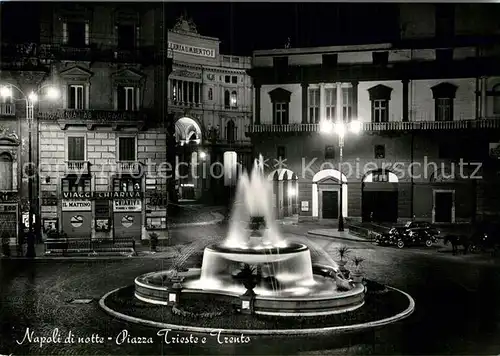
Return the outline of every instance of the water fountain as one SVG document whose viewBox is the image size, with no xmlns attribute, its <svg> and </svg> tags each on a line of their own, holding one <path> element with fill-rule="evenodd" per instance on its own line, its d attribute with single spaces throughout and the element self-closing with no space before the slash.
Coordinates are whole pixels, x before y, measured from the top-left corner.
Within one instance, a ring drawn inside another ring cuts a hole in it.
<svg viewBox="0 0 500 356">
<path fill-rule="evenodd" d="M 344 288 L 349 285 L 348 290 L 338 291 L 339 278 L 343 278 L 336 265 L 328 266 L 313 266 L 309 248 L 303 244 L 288 242 L 280 235 L 273 214 L 271 185 L 263 175 L 262 157 L 256 161 L 250 176 L 245 173 L 239 180 L 227 238 L 223 242 L 205 247 L 201 269 L 191 269 L 182 276 L 182 293 L 204 293 L 231 296 L 237 299 L 248 290 L 237 277 L 245 265 L 254 266 L 259 278 L 253 291 L 255 296 L 253 310 L 255 314 L 290 316 L 297 315 L 325 315 L 339 313 L 357 309 L 363 305 L 365 288 L 362 284 L 342 280 Z M 135 279 L 135 297 L 143 301 L 156 304 L 170 304 L 169 297 L 170 289 L 162 283 L 170 271 L 148 273 Z"/>
</svg>

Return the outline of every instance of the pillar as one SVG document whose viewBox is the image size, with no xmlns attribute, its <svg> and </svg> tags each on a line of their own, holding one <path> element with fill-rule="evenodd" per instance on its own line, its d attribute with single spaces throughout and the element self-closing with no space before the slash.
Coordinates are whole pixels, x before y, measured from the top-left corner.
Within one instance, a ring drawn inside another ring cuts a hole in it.
<svg viewBox="0 0 500 356">
<path fill-rule="evenodd" d="M 358 119 L 358 88 L 359 82 L 357 81 L 353 81 L 352 84 L 352 90 L 353 94 L 352 101 L 352 118 L 350 119 Z"/>
<path fill-rule="evenodd" d="M 308 83 L 303 83 L 301 84 L 302 92 L 302 124 L 307 124 L 308 120 Z"/>
<path fill-rule="evenodd" d="M 254 125 L 260 125 L 261 105 L 261 85 L 259 84 L 254 84 L 255 94 L 255 112 Z"/>
<path fill-rule="evenodd" d="M 481 118 L 485 119 L 486 118 L 488 113 L 487 110 L 487 77 L 482 77 L 481 80 Z"/>
<path fill-rule="evenodd" d="M 336 83 L 336 119 L 339 120 L 343 120 L 343 100 L 342 83 Z"/>
<path fill-rule="evenodd" d="M 320 121 L 326 118 L 326 103 L 325 90 L 325 86 L 324 82 L 319 84 L 320 88 L 320 95 L 319 106 L 320 104 L 319 113 L 319 119 Z M 314 123 L 316 122 L 312 122 L 310 123 Z"/>
<path fill-rule="evenodd" d="M 402 121 L 404 122 L 408 122 L 409 120 L 409 80 L 407 79 L 403 79 L 402 82 L 403 86 L 402 115 Z"/>
</svg>

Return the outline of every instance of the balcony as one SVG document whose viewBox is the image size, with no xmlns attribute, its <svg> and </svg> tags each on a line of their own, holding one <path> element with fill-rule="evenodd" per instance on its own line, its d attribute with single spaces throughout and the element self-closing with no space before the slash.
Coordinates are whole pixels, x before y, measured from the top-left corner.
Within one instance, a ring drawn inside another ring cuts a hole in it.
<svg viewBox="0 0 500 356">
<path fill-rule="evenodd" d="M 65 162 L 66 164 L 66 174 L 86 175 L 90 174 L 90 164 L 88 161 L 82 160 L 70 160 Z"/>
<path fill-rule="evenodd" d="M 124 126 L 132 126 L 142 128 L 145 123 L 147 116 L 144 111 L 123 111 L 101 110 L 84 110 L 62 109 L 46 112 L 39 112 L 37 116 L 40 121 L 57 122 L 63 130 L 69 126 L 84 125 L 90 130 L 97 126 L 112 126 L 114 130 Z"/>
<path fill-rule="evenodd" d="M 226 106 L 222 104 L 198 103 L 180 102 L 169 99 L 169 107 L 174 109 L 181 110 L 189 109 L 194 110 L 205 110 L 218 111 L 233 112 L 237 113 L 240 112 L 247 113 L 251 113 L 251 106 L 245 106 L 241 105 L 234 107 Z"/>
<path fill-rule="evenodd" d="M 488 119 L 447 121 L 422 121 L 404 122 L 398 121 L 378 123 L 366 122 L 362 123 L 362 131 L 369 132 L 404 131 L 450 130 L 488 129 L 500 129 L 500 118 L 486 118 Z M 282 125 L 262 124 L 260 125 L 251 125 L 247 126 L 245 131 L 247 135 L 260 134 L 286 134 L 319 132 L 319 124 L 294 124 Z"/>
<path fill-rule="evenodd" d="M 118 161 L 117 164 L 117 172 L 120 174 L 125 175 L 129 174 L 130 175 L 138 176 L 142 173 L 143 167 L 142 163 L 141 163 L 137 161 Z"/>
</svg>

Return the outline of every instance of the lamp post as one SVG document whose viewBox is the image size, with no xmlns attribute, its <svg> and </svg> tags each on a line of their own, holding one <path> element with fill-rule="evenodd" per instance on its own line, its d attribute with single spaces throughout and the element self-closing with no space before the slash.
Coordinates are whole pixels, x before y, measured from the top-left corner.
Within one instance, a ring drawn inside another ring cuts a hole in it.
<svg viewBox="0 0 500 356">
<path fill-rule="evenodd" d="M 30 167 L 28 178 L 28 190 L 29 212 L 28 220 L 29 227 L 29 231 L 33 233 L 33 173 L 32 166 L 33 168 L 32 155 L 32 129 L 34 118 L 34 104 L 39 101 L 38 94 L 41 90 L 47 88 L 47 92 L 46 95 L 48 99 L 55 100 L 59 97 L 59 91 L 51 85 L 44 85 L 27 95 L 17 86 L 9 83 L 9 84 L 0 88 L 0 96 L 5 98 L 8 97 L 13 98 L 13 92 L 12 88 L 16 89 L 22 96 L 21 100 L 25 100 L 26 114 L 26 118 L 28 125 L 28 159 Z"/>
<path fill-rule="evenodd" d="M 330 134 L 333 132 L 337 134 L 338 138 L 339 150 L 339 160 L 340 182 L 340 191 L 339 206 L 340 204 L 338 219 L 338 231 L 340 232 L 344 231 L 343 201 L 343 184 L 342 173 L 343 157 L 344 137 L 347 130 L 357 134 L 361 129 L 361 124 L 358 120 L 354 120 L 349 123 L 347 128 L 342 119 L 340 119 L 334 124 L 332 120 L 322 120 L 320 123 L 320 132 Z"/>
</svg>

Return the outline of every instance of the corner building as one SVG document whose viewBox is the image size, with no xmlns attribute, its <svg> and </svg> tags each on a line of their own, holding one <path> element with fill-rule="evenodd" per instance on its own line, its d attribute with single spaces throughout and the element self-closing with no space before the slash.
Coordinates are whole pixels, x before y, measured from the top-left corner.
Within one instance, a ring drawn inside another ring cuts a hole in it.
<svg viewBox="0 0 500 356">
<path fill-rule="evenodd" d="M 166 137 L 164 125 L 166 118 L 165 84 L 169 73 L 164 46 L 165 37 L 162 32 L 163 14 L 162 5 L 140 4 L 54 4 L 43 6 L 40 42 L 38 56 L 45 64 L 46 72 L 38 86 L 49 85 L 56 87 L 61 93 L 60 99 L 52 103 L 41 101 L 37 112 L 39 144 L 39 179 L 41 226 L 45 234 L 51 225 L 66 233 L 71 238 L 132 238 L 139 241 L 146 239 L 154 232 L 162 238 L 167 238 L 166 183 L 168 172 L 160 170 L 166 159 Z"/>
<path fill-rule="evenodd" d="M 301 220 L 336 220 L 341 208 L 345 217 L 353 221 L 393 222 L 414 218 L 435 223 L 456 223 L 498 217 L 500 196 L 498 150 L 500 138 L 500 73 L 497 65 L 500 53 L 500 48 L 494 36 L 495 26 L 481 17 L 483 29 L 472 28 L 464 4 L 458 4 L 444 12 L 439 11 L 439 5 L 400 4 L 400 18 L 406 25 L 402 27 L 400 40 L 392 43 L 266 50 L 254 51 L 251 72 L 255 97 L 253 122 L 246 131 L 254 146 L 255 154 L 261 153 L 268 159 L 267 173 L 274 186 L 273 204 L 277 218 L 299 215 Z M 360 134 L 345 133 L 341 166 L 339 138 L 335 133 L 325 134 L 319 131 L 324 120 L 341 121 L 348 125 L 354 119 L 362 122 Z M 484 16 L 486 11 L 499 11 L 498 7 L 481 8 L 481 4 L 473 4 L 474 14 Z M 339 198 L 341 181 L 343 185 L 343 199 Z M 427 14 L 423 17 L 413 18 L 414 13 Z M 422 27 L 421 18 L 431 19 Z M 449 22 L 443 22 L 443 15 L 450 17 Z"/>
<path fill-rule="evenodd" d="M 252 88 L 251 79 L 247 72 L 251 65 L 251 57 L 224 55 L 219 52 L 220 39 L 200 35 L 193 21 L 181 16 L 168 35 L 169 56 L 172 60 L 172 72 L 169 78 L 169 122 L 175 124 L 172 134 L 176 137 L 172 147 L 179 162 L 183 163 L 184 167 L 180 166 L 175 179 L 176 191 L 180 200 L 202 200 L 206 202 L 224 202 L 229 189 L 233 186 L 234 180 L 223 179 L 223 167 L 231 167 L 236 163 L 247 169 L 252 163 L 252 152 L 250 139 L 245 135 L 245 127 L 251 122 L 252 112 Z"/>
</svg>

